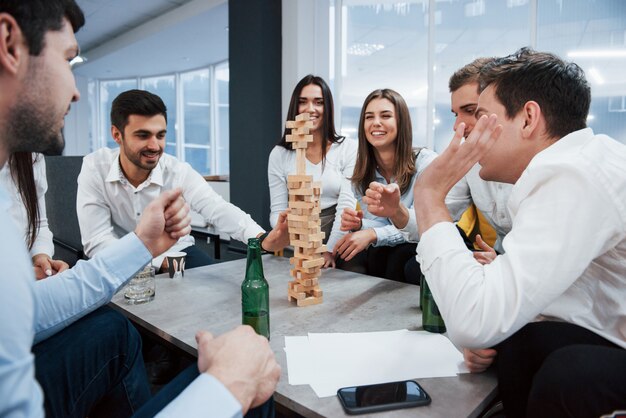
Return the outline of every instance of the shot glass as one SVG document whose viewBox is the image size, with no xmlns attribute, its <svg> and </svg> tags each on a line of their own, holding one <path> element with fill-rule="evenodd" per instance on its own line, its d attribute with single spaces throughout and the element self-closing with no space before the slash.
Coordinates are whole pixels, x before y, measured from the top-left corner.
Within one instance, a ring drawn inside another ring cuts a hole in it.
<svg viewBox="0 0 626 418">
<path fill-rule="evenodd" d="M 156 285 L 155 274 L 155 268 L 149 264 L 141 271 L 134 276 L 128 283 L 124 289 L 124 296 L 128 304 L 140 304 L 149 302 L 153 300 L 155 296 Z"/>
<path fill-rule="evenodd" d="M 182 252 L 171 252 L 165 254 L 167 262 L 167 266 L 169 277 L 174 279 L 179 278 L 184 276 L 185 263 L 186 257 L 186 253 Z"/>
</svg>

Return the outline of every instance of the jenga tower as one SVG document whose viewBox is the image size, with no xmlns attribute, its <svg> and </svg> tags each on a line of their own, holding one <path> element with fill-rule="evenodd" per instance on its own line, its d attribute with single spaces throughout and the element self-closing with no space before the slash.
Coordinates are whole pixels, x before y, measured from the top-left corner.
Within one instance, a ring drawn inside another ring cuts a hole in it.
<svg viewBox="0 0 626 418">
<path fill-rule="evenodd" d="M 290 272 L 295 279 L 288 284 L 288 300 L 295 300 L 298 306 L 305 306 L 322 303 L 323 299 L 323 293 L 319 287 L 318 281 L 324 261 L 322 253 L 326 251 L 326 246 L 321 244 L 325 233 L 321 231 L 320 216 L 320 205 L 321 183 L 312 181 L 314 176 L 306 174 L 306 150 L 308 143 L 313 141 L 313 135 L 309 134 L 309 130 L 313 123 L 309 121 L 309 113 L 304 113 L 297 116 L 295 121 L 287 121 L 286 127 L 291 129 L 291 135 L 286 135 L 286 140 L 291 143 L 296 152 L 296 174 L 288 176 L 289 202 L 288 226 L 290 237 L 290 243 L 294 248 L 294 256 L 289 260 L 293 267 Z"/>
</svg>

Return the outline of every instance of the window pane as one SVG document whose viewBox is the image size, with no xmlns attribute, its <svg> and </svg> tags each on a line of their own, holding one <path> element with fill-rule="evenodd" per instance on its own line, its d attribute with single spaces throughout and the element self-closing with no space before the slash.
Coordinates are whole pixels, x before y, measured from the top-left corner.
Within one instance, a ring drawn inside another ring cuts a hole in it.
<svg viewBox="0 0 626 418">
<path fill-rule="evenodd" d="M 626 71 L 626 2 L 618 0 L 606 1 L 582 0 L 571 0 L 560 4 L 555 2 L 538 2 L 538 13 L 537 49 L 556 53 L 566 60 L 575 62 L 582 67 L 585 72 L 592 91 L 592 101 L 588 121 L 588 125 L 597 133 L 604 133 L 619 141 L 626 143 L 626 79 L 624 75 Z"/>
<path fill-rule="evenodd" d="M 159 96 L 163 101 L 167 110 L 167 128 L 165 152 L 173 156 L 177 156 L 176 147 L 176 132 L 177 122 L 176 99 L 175 76 L 171 75 L 169 76 L 164 76 L 147 78 L 141 79 L 141 88 Z"/>
<path fill-rule="evenodd" d="M 414 144 L 426 144 L 425 114 L 427 85 L 426 61 L 427 41 L 427 10 L 420 1 L 406 1 L 394 3 L 387 1 L 373 2 L 369 0 L 346 0 L 342 10 L 345 27 L 345 44 L 342 48 L 342 81 L 341 102 L 342 106 L 341 123 L 341 134 L 356 139 L 360 112 L 364 100 L 371 91 L 380 88 L 392 88 L 402 95 L 410 108 L 413 125 Z"/>
<path fill-rule="evenodd" d="M 480 0 L 466 1 L 459 2 L 437 2 L 435 16 L 436 23 L 435 38 L 435 51 L 434 96 L 435 102 L 434 127 L 435 150 L 441 152 L 447 146 L 453 135 L 454 116 L 450 110 L 450 93 L 448 87 L 449 78 L 455 71 L 479 57 L 500 56 L 508 55 L 520 47 L 529 44 L 530 38 L 529 25 L 530 16 L 529 3 L 524 1 Z"/>
<path fill-rule="evenodd" d="M 216 174 L 226 175 L 229 174 L 229 67 L 227 63 L 217 66 L 215 72 L 217 88 L 217 107 L 218 105 L 217 124 L 217 161 Z"/>
<path fill-rule="evenodd" d="M 137 82 L 135 78 L 130 80 L 120 80 L 102 81 L 100 84 L 100 111 L 101 139 L 100 144 L 106 144 L 107 147 L 112 148 L 117 148 L 118 146 L 111 136 L 110 113 L 112 102 L 120 93 L 128 90 L 137 88 Z"/>
<path fill-rule="evenodd" d="M 212 164 L 210 141 L 211 136 L 210 133 L 210 81 L 208 68 L 196 71 L 185 73 L 181 76 L 183 98 L 184 120 L 184 135 L 183 142 L 185 145 L 185 161 L 189 162 L 193 167 L 203 175 L 211 174 Z M 202 157 L 195 156 L 196 149 L 192 150 L 187 149 L 186 144 L 203 145 L 208 152 L 201 151 Z M 194 154 L 193 158 L 190 154 Z"/>
<path fill-rule="evenodd" d="M 210 168 L 211 158 L 211 152 L 210 147 L 185 146 L 185 161 L 189 163 L 196 171 L 203 175 L 207 175 L 211 174 Z"/>
</svg>

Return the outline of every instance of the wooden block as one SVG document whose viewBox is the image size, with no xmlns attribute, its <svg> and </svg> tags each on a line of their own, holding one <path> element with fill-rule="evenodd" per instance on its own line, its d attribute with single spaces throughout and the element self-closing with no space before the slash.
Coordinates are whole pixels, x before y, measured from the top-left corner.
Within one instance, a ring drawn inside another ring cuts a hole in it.
<svg viewBox="0 0 626 418">
<path fill-rule="evenodd" d="M 300 149 L 304 149 L 308 148 L 308 142 L 305 142 L 299 141 L 297 142 L 292 142 L 292 149 L 296 150 Z"/>
<path fill-rule="evenodd" d="M 294 201 L 289 202 L 289 208 L 299 209 L 297 208 L 306 209 L 314 209 L 315 207 L 315 202 Z"/>
<path fill-rule="evenodd" d="M 297 306 L 301 307 L 304 306 L 308 306 L 312 305 L 321 304 L 323 301 L 323 297 L 308 297 L 306 298 L 297 300 Z"/>
<path fill-rule="evenodd" d="M 296 128 L 296 121 L 286 121 L 286 127 L 287 129 L 291 129 Z"/>
<path fill-rule="evenodd" d="M 288 216 L 288 221 L 307 222 L 318 221 L 320 216 L 316 215 L 297 215 L 290 213 L 286 216 Z"/>
<path fill-rule="evenodd" d="M 323 295 L 323 291 L 319 289 L 314 289 L 312 293 L 314 297 L 322 297 Z"/>
<path fill-rule="evenodd" d="M 317 228 L 297 228 L 293 227 L 295 228 L 289 228 L 289 233 L 299 234 L 303 234 L 307 235 L 311 234 L 320 233 L 319 227 Z"/>
<path fill-rule="evenodd" d="M 295 121 L 308 121 L 310 118 L 310 114 L 308 113 L 302 113 L 298 115 L 297 115 L 295 119 Z"/>
<path fill-rule="evenodd" d="M 311 241 L 293 240 L 295 241 L 291 241 L 291 245 L 300 247 L 305 248 L 316 248 L 322 245 L 320 241 Z"/>
<path fill-rule="evenodd" d="M 305 125 L 304 123 L 299 126 L 294 127 L 291 132 L 292 134 L 301 135 L 309 135 L 310 133 L 310 127 Z"/>
<path fill-rule="evenodd" d="M 303 195 L 301 196 L 312 195 L 313 193 L 313 189 L 309 187 L 305 187 L 303 188 L 289 189 L 289 195 Z"/>
<path fill-rule="evenodd" d="M 285 136 L 286 140 L 286 142 L 292 143 L 296 143 L 300 142 L 307 143 L 313 142 L 313 135 L 307 134 L 297 134 L 293 133 Z"/>
<path fill-rule="evenodd" d="M 313 180 L 313 176 L 311 175 L 288 175 L 287 177 L 287 181 L 290 182 L 312 182 Z"/>
<path fill-rule="evenodd" d="M 320 233 L 312 234 L 299 234 L 299 239 L 304 241 L 311 242 L 321 242 L 324 238 L 324 232 L 318 232 Z"/>
<path fill-rule="evenodd" d="M 310 260 L 302 261 L 301 263 L 302 267 L 307 268 L 317 267 L 320 266 L 324 265 L 324 259 L 325 258 L 321 257 L 319 258 Z"/>
<path fill-rule="evenodd" d="M 318 277 L 312 277 L 314 278 L 304 279 L 299 279 L 299 282 L 306 286 L 316 286 L 319 284 L 319 280 Z"/>
</svg>

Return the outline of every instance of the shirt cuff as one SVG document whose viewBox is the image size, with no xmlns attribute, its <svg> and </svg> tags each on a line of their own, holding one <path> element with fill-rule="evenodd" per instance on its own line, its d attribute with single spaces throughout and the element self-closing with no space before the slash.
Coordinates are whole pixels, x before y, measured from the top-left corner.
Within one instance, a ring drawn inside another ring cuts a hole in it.
<svg viewBox="0 0 626 418">
<path fill-rule="evenodd" d="M 436 260 L 451 249 L 455 250 L 460 248 L 467 249 L 454 223 L 450 222 L 439 222 L 434 225 L 423 234 L 417 246 L 417 259 L 423 271 L 427 271 Z"/>
<path fill-rule="evenodd" d="M 206 373 L 201 373 L 189 386 L 157 415 L 158 418 L 179 417 L 193 418 L 198 417 L 206 417 L 209 410 L 212 417 L 242 417 L 242 412 L 241 405 L 226 387 L 217 379 L 213 376 Z"/>
</svg>

